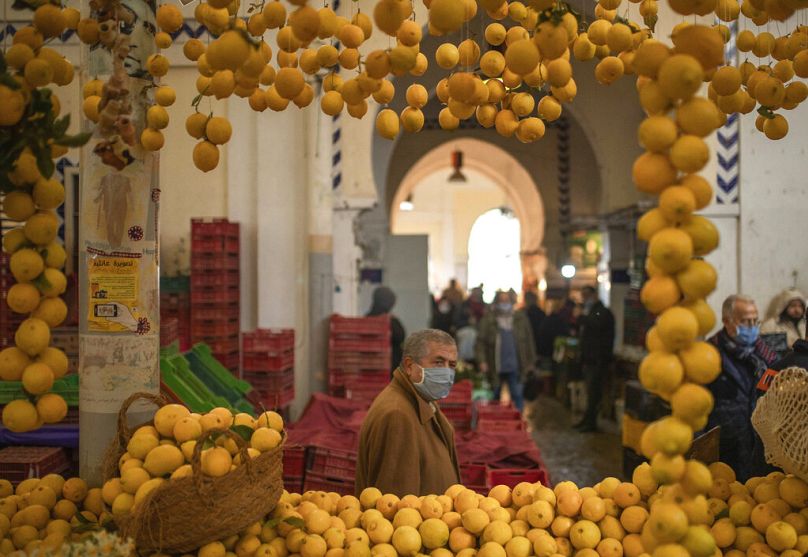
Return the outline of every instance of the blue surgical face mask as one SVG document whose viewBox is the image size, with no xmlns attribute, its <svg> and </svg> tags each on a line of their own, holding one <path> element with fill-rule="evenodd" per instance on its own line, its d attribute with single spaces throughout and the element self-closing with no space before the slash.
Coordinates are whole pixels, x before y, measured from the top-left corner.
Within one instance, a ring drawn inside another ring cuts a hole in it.
<svg viewBox="0 0 808 557">
<path fill-rule="evenodd" d="M 738 325 L 737 328 L 736 339 L 739 344 L 746 346 L 753 346 L 759 337 L 760 332 L 760 328 L 758 325 L 752 326 Z"/>
<path fill-rule="evenodd" d="M 454 383 L 455 374 L 455 370 L 449 367 L 433 368 L 425 368 L 419 365 L 422 369 L 423 373 L 421 381 L 417 383 L 413 382 L 415 388 L 427 401 L 436 401 L 447 397 Z"/>
<path fill-rule="evenodd" d="M 501 302 L 496 304 L 496 306 L 497 310 L 501 313 L 510 313 L 512 310 L 513 306 L 511 303 L 507 302 Z"/>
</svg>

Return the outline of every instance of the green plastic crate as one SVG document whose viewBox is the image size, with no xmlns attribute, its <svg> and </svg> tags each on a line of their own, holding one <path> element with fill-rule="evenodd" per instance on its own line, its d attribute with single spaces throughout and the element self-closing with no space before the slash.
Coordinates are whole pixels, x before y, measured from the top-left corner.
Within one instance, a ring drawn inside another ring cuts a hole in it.
<svg viewBox="0 0 808 557">
<path fill-rule="evenodd" d="M 52 392 L 58 394 L 63 397 L 69 407 L 77 407 L 79 404 L 79 377 L 75 373 L 59 379 L 54 382 Z M 4 405 L 16 399 L 28 398 L 25 392 L 20 381 L 0 381 L 0 404 Z"/>
<path fill-rule="evenodd" d="M 172 277 L 160 276 L 160 291 L 164 293 L 187 293 L 190 289 L 190 276 L 180 276 Z"/>
<path fill-rule="evenodd" d="M 189 363 L 199 362 L 204 369 L 200 369 L 200 371 L 206 371 L 229 390 L 235 391 L 240 395 L 246 394 L 252 390 L 251 385 L 247 382 L 237 378 L 214 357 L 209 346 L 203 343 L 195 344 L 190 352 L 197 358 L 189 359 Z M 193 371 L 197 371 L 194 366 Z"/>
<path fill-rule="evenodd" d="M 216 397 L 191 373 L 187 369 L 187 364 L 181 356 L 171 358 L 161 357 L 161 364 L 162 380 L 169 389 L 193 412 L 203 413 L 221 405 L 220 402 L 226 402 Z"/>
</svg>

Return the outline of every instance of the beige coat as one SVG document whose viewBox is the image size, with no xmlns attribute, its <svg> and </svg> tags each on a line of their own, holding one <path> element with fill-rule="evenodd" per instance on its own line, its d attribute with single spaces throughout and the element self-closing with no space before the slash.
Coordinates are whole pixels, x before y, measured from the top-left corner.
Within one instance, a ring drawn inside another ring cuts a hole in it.
<svg viewBox="0 0 808 557">
<path fill-rule="evenodd" d="M 408 494 L 418 495 L 443 494 L 448 487 L 459 482 L 459 471 L 454 440 L 454 430 L 438 407 L 424 400 L 417 392 L 409 379 L 401 370 L 397 369 L 391 382 L 375 399 L 361 427 L 355 489 L 358 496 L 365 487 L 376 487 L 384 493 L 391 493 L 401 497 Z"/>
<path fill-rule="evenodd" d="M 782 314 L 790 302 L 797 299 L 801 300 L 804 307 L 807 301 L 800 291 L 795 289 L 787 289 L 782 292 L 772 300 L 767 313 L 767 318 L 761 326 L 761 334 L 786 334 L 788 347 L 791 348 L 796 340 L 806 338 L 806 322 L 805 317 L 795 324 L 795 323 L 787 319 L 782 318 Z"/>
</svg>

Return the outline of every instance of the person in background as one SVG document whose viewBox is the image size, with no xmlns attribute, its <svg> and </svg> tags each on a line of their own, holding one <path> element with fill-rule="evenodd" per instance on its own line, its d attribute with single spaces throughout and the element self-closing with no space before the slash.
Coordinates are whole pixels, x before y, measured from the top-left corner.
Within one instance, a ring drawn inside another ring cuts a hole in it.
<svg viewBox="0 0 808 557">
<path fill-rule="evenodd" d="M 377 396 L 370 408 L 361 428 L 356 472 L 355 489 L 357 496 L 367 487 L 375 487 L 385 493 L 422 496 L 435 493 L 444 493 L 447 488 L 460 482 L 453 428 L 435 402 L 448 396 L 453 384 L 457 359 L 457 350 L 454 339 L 443 331 L 428 329 L 411 334 L 404 343 L 402 361 L 389 385 Z"/>
<path fill-rule="evenodd" d="M 769 318 L 763 322 L 760 332 L 762 335 L 777 334 L 785 334 L 788 348 L 792 347 L 797 340 L 806 338 L 806 298 L 798 289 L 788 289 L 783 291 L 774 298 L 770 305 Z"/>
<path fill-rule="evenodd" d="M 443 297 L 433 303 L 433 312 L 431 322 L 431 328 L 443 331 L 452 336 L 454 332 L 455 316 L 455 307 L 447 298 Z"/>
<path fill-rule="evenodd" d="M 534 342 L 529 320 L 523 311 L 514 311 L 515 292 L 498 291 L 491 310 L 485 315 L 480 323 L 476 347 L 478 364 L 481 372 L 487 375 L 491 384 L 495 387 L 494 400 L 500 400 L 502 383 L 507 382 L 511 398 L 518 409 L 522 411 L 524 406 L 522 387 L 525 378 L 533 371 L 536 360 Z"/>
<path fill-rule="evenodd" d="M 719 446 L 720 459 L 734 469 L 739 481 L 744 482 L 750 477 L 752 470 L 752 457 L 756 434 L 751 422 L 751 416 L 757 399 L 756 386 L 763 373 L 776 360 L 776 355 L 760 337 L 760 327 L 757 308 L 753 299 L 740 295 L 731 295 L 722 304 L 722 316 L 723 328 L 709 340 L 719 349 L 722 366 L 721 373 L 708 387 L 714 397 L 714 407 L 709 417 L 707 429 L 721 426 Z"/>
<path fill-rule="evenodd" d="M 537 351 L 541 367 L 549 369 L 552 368 L 556 337 L 570 336 L 574 319 L 573 315 L 574 303 L 568 299 L 566 300 L 554 300 L 553 303 L 555 309 L 546 316 L 539 327 Z"/>
<path fill-rule="evenodd" d="M 599 299 L 596 288 L 588 285 L 582 289 L 583 304 L 582 313 L 580 320 L 580 356 L 581 368 L 587 391 L 587 405 L 585 414 L 582 420 L 574 426 L 579 432 L 592 432 L 597 431 L 597 420 L 600 404 L 603 397 L 603 384 L 608 375 L 613 354 L 615 331 L 615 322 L 613 314 Z"/>
<path fill-rule="evenodd" d="M 379 286 L 374 290 L 371 308 L 367 314 L 368 317 L 389 314 L 390 318 L 391 338 L 391 364 L 394 368 L 400 364 L 402 357 L 402 346 L 406 336 L 406 332 L 404 327 L 400 320 L 394 315 L 391 312 L 396 302 L 396 295 L 390 288 L 383 286 Z"/>
<path fill-rule="evenodd" d="M 533 291 L 529 291 L 525 293 L 525 298 L 524 309 L 527 317 L 530 323 L 535 349 L 538 355 L 540 345 L 539 333 L 542 323 L 546 317 L 545 313 L 538 305 L 538 295 Z"/>
<path fill-rule="evenodd" d="M 467 306 L 470 315 L 475 325 L 479 323 L 484 316 L 486 311 L 486 305 L 483 298 L 483 285 L 481 285 L 472 289 L 468 298 L 464 304 Z"/>
<path fill-rule="evenodd" d="M 465 298 L 465 294 L 455 278 L 451 279 L 448 287 L 441 293 L 441 298 L 447 300 L 456 308 L 460 307 L 463 303 Z"/>
</svg>

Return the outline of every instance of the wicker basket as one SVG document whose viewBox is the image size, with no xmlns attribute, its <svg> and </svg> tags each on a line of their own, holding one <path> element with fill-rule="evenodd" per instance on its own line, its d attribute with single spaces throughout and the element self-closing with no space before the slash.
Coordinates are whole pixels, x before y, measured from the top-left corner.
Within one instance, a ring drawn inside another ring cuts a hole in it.
<svg viewBox="0 0 808 557">
<path fill-rule="evenodd" d="M 283 491 L 282 468 L 282 445 L 251 459 L 247 452 L 248 444 L 242 437 L 230 430 L 210 430 L 198 440 L 192 460 L 193 474 L 185 478 L 169 481 L 147 495 L 129 515 L 114 519 L 122 534 L 133 539 L 139 551 L 186 553 L 208 543 L 235 535 L 249 526 L 262 519 L 274 509 Z M 226 435 L 235 441 L 239 448 L 243 464 L 225 476 L 213 478 L 201 474 L 201 452 L 205 440 L 214 433 Z M 148 400 L 160 406 L 167 404 L 162 397 L 138 392 L 123 403 L 118 418 L 118 435 L 111 445 L 105 464 L 105 474 L 108 479 L 117 475 L 117 463 L 132 435 L 126 423 L 126 414 L 131 404 L 138 400 Z"/>
</svg>

